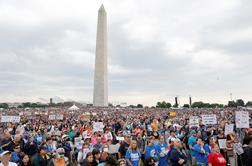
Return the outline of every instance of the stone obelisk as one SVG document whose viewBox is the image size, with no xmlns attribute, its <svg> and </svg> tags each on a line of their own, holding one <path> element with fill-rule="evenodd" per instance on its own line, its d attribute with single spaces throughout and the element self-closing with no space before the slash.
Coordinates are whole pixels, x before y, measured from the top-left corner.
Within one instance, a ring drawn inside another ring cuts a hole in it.
<svg viewBox="0 0 252 166">
<path fill-rule="evenodd" d="M 94 84 L 93 101 L 93 105 L 95 106 L 99 106 L 103 107 L 108 106 L 108 89 L 107 70 L 107 19 L 106 12 L 103 5 L 102 4 L 98 12 L 97 36 L 96 41 L 96 50 L 95 65 Z"/>
</svg>

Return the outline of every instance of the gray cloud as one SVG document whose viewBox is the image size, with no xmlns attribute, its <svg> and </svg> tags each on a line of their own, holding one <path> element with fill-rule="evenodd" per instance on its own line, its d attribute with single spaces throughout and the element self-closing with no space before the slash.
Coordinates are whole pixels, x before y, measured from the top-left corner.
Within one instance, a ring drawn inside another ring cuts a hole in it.
<svg viewBox="0 0 252 166">
<path fill-rule="evenodd" d="M 143 103 L 149 105 L 155 104 L 157 100 L 167 100 L 173 102 L 173 96 L 179 95 L 182 103 L 186 103 L 188 95 L 192 95 L 195 100 L 203 100 L 211 102 L 226 102 L 231 91 L 236 98 L 252 99 L 250 87 L 252 80 L 250 76 L 252 71 L 250 63 L 252 59 L 252 33 L 251 12 L 252 5 L 250 1 L 227 0 L 221 1 L 170 1 L 164 0 L 154 1 L 131 1 L 103 1 L 108 14 L 109 46 L 109 95 L 110 101 L 118 101 L 132 103 Z M 97 16 L 98 9 L 102 2 L 98 0 L 87 3 L 80 1 L 73 3 L 66 1 L 27 1 L 21 3 L 17 1 L 1 1 L 0 14 L 0 95 L 1 101 L 20 101 L 31 100 L 35 101 L 41 98 L 48 98 L 54 96 L 59 96 L 64 99 L 72 99 L 80 101 L 92 101 L 93 78 Z"/>
</svg>

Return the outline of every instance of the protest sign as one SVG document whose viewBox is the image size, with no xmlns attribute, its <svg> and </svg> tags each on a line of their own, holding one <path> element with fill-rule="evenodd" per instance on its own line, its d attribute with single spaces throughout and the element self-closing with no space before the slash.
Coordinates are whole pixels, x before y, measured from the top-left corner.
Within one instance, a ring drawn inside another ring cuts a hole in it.
<svg viewBox="0 0 252 166">
<path fill-rule="evenodd" d="M 170 112 L 170 116 L 176 116 L 176 112 L 172 111 L 174 112 Z"/>
<path fill-rule="evenodd" d="M 225 135 L 227 136 L 229 134 L 233 133 L 234 128 L 234 124 L 227 124 L 226 122 L 225 127 Z"/>
<path fill-rule="evenodd" d="M 82 141 L 82 137 L 76 137 L 75 139 L 74 137 L 74 142 L 75 146 L 77 149 L 81 149 L 82 147 L 83 142 Z"/>
<path fill-rule="evenodd" d="M 8 122 L 19 123 L 20 121 L 20 116 L 8 116 L 2 115 L 1 118 L 1 122 Z"/>
<path fill-rule="evenodd" d="M 56 118 L 58 120 L 63 120 L 63 115 L 57 115 Z"/>
<path fill-rule="evenodd" d="M 189 126 L 192 127 L 199 127 L 199 117 L 195 116 L 191 116 L 189 120 Z"/>
<path fill-rule="evenodd" d="M 235 118 L 236 128 L 249 128 L 249 117 L 248 112 L 244 111 L 236 111 L 235 114 Z"/>
<path fill-rule="evenodd" d="M 104 126 L 103 123 L 104 122 L 94 122 L 93 126 L 93 130 L 96 131 L 103 131 Z"/>
<path fill-rule="evenodd" d="M 116 137 L 116 140 L 119 141 L 124 141 L 124 137 Z"/>
<path fill-rule="evenodd" d="M 227 148 L 226 143 L 226 139 L 218 139 L 218 142 L 220 149 L 226 149 Z"/>
<path fill-rule="evenodd" d="M 120 147 L 120 144 L 119 143 L 114 145 L 109 145 L 108 149 L 108 153 L 111 154 L 117 154 Z"/>
<path fill-rule="evenodd" d="M 56 116 L 57 115 L 49 115 L 49 120 L 55 120 Z"/>
<path fill-rule="evenodd" d="M 209 125 L 217 124 L 217 120 L 216 115 L 212 114 L 210 115 L 204 115 L 200 116 L 202 117 L 202 123 L 206 125 L 211 124 Z"/>
</svg>

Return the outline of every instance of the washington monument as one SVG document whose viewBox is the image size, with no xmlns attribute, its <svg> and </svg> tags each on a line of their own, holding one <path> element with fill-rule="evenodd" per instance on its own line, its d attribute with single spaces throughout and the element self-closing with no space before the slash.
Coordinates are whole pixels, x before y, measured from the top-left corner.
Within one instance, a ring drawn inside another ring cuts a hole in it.
<svg viewBox="0 0 252 166">
<path fill-rule="evenodd" d="M 107 70 L 107 19 L 106 12 L 103 5 L 102 4 L 98 12 L 97 36 L 96 41 L 96 50 L 95 65 L 94 84 L 93 101 L 93 105 L 96 106 L 108 106 L 108 89 Z"/>
</svg>

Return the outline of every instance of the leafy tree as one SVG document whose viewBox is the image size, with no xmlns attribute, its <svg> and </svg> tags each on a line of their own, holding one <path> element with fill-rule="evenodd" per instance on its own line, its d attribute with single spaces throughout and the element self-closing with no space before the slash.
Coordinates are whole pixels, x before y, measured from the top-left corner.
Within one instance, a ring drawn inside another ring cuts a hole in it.
<svg viewBox="0 0 252 166">
<path fill-rule="evenodd" d="M 240 106 L 244 107 L 245 105 L 244 101 L 241 99 L 237 99 L 236 101 L 236 105 L 239 106 Z"/>
<path fill-rule="evenodd" d="M 157 102 L 156 107 L 159 108 L 170 108 L 171 107 L 171 103 L 163 101 L 161 102 Z"/>
<path fill-rule="evenodd" d="M 0 108 L 8 109 L 9 107 L 7 103 L 1 103 L 0 106 Z"/>
<path fill-rule="evenodd" d="M 236 102 L 232 101 L 229 101 L 228 103 L 228 107 L 237 107 Z"/>
<path fill-rule="evenodd" d="M 191 107 L 194 108 L 203 108 L 204 107 L 204 103 L 201 101 L 197 102 L 194 102 Z"/>
<path fill-rule="evenodd" d="M 137 104 L 137 106 L 135 107 L 139 108 L 143 108 L 143 105 L 141 104 Z"/>
<path fill-rule="evenodd" d="M 190 107 L 189 104 L 184 104 L 183 107 L 185 108 L 189 108 Z"/>
<path fill-rule="evenodd" d="M 252 101 L 248 101 L 246 104 L 247 107 L 252 107 Z"/>
</svg>

